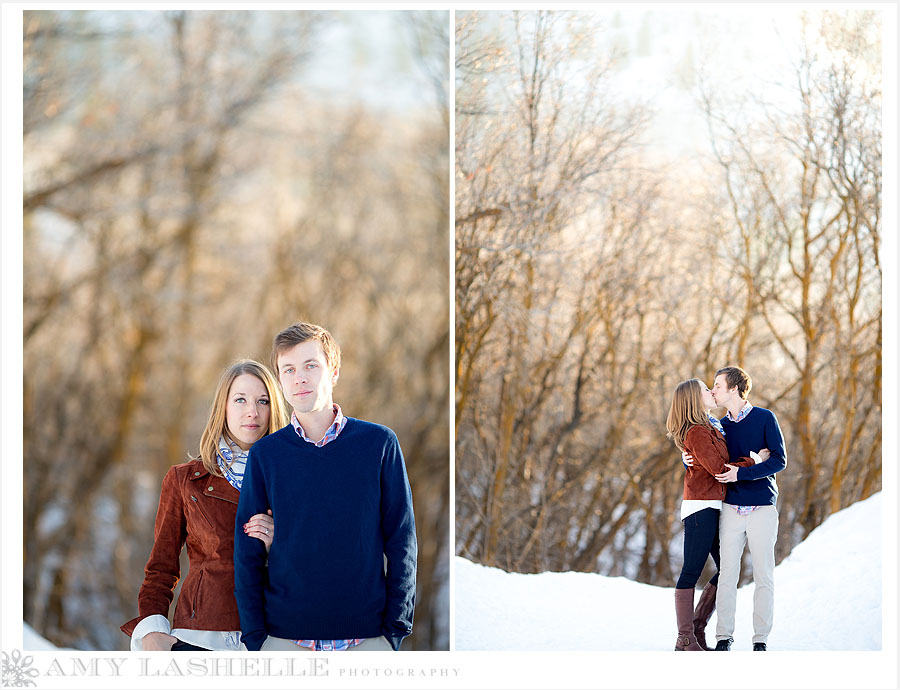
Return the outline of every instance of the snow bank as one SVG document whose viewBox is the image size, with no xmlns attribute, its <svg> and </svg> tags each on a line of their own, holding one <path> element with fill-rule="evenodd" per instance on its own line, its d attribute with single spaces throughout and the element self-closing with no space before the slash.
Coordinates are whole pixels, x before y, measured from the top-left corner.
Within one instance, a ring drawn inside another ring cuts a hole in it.
<svg viewBox="0 0 900 690">
<path fill-rule="evenodd" d="M 46 651 L 60 649 L 36 632 L 33 627 L 23 621 L 23 651 Z"/>
<path fill-rule="evenodd" d="M 672 588 L 664 588 L 593 574 L 569 572 L 559 573 L 517 574 L 486 567 L 455 557 L 455 650 L 672 650 L 676 631 Z M 776 603 L 774 627 L 769 639 L 770 650 L 881 650 L 881 497 L 880 493 L 830 516 L 775 569 Z M 751 650 L 753 583 L 738 589 L 734 650 Z M 707 630 L 707 639 L 714 639 L 715 615 Z"/>
</svg>

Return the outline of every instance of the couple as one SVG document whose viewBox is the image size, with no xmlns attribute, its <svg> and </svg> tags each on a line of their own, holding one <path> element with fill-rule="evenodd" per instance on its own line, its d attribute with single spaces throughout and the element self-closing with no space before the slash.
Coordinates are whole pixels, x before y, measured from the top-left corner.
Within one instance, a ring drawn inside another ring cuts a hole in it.
<svg viewBox="0 0 900 690">
<path fill-rule="evenodd" d="M 152 549 L 138 597 L 139 616 L 120 627 L 131 639 L 131 650 L 188 651 L 353 651 L 396 650 L 412 630 L 417 549 L 411 492 L 397 436 L 386 427 L 345 416 L 332 398 L 341 363 L 340 349 L 327 329 L 300 321 L 282 331 L 274 339 L 272 358 L 278 381 L 262 364 L 243 359 L 228 367 L 219 381 L 197 458 L 170 468 L 163 480 Z M 170 628 L 167 615 L 180 574 L 179 557 L 186 544 L 190 563 Z M 288 419 L 284 398 L 294 410 Z"/>
<path fill-rule="evenodd" d="M 683 567 L 674 592 L 678 633 L 675 651 L 708 651 L 704 631 L 713 611 L 718 608 L 715 651 L 730 651 L 733 640 L 737 587 L 745 542 L 749 546 L 754 579 L 753 651 L 765 651 L 774 616 L 774 548 L 778 531 L 777 486 L 773 475 L 786 467 L 784 442 L 777 419 L 770 410 L 752 405 L 747 399 L 752 383 L 748 373 L 733 365 L 716 371 L 713 390 L 697 379 L 684 380 L 675 390 L 666 424 L 669 436 L 681 452 L 686 469 L 681 516 L 685 528 Z M 719 570 L 703 590 L 695 609 L 693 591 L 710 554 Z M 721 421 L 710 413 L 716 406 L 727 409 Z"/>
</svg>

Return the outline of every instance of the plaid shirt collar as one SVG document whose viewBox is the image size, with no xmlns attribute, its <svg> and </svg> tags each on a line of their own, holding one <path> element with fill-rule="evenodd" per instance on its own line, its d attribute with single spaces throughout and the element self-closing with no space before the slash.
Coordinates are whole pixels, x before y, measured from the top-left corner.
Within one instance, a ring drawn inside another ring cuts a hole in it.
<svg viewBox="0 0 900 690">
<path fill-rule="evenodd" d="M 736 418 L 732 417 L 732 416 L 730 411 L 726 412 L 726 415 L 730 421 L 737 423 L 746 417 L 753 408 L 753 406 L 746 400 L 744 405 L 738 414 Z"/>
<path fill-rule="evenodd" d="M 307 436 L 297 418 L 296 413 L 292 413 L 291 423 L 300 438 L 309 443 L 313 443 L 317 447 L 321 447 L 335 440 L 343 429 L 346 424 L 347 418 L 343 416 L 340 406 L 334 402 L 333 409 L 335 416 L 334 421 L 321 439 L 315 441 Z"/>
</svg>

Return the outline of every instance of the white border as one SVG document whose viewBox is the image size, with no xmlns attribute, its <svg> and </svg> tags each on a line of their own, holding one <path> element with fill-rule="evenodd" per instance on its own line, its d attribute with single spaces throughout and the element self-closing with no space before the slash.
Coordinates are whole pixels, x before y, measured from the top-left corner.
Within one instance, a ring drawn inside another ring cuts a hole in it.
<svg viewBox="0 0 900 690">
<path fill-rule="evenodd" d="M 450 268 L 448 280 L 449 320 L 448 372 L 450 377 L 449 398 L 449 483 L 450 498 L 448 570 L 450 580 L 449 647 L 451 651 L 455 649 L 455 548 L 456 543 L 455 522 L 455 421 L 456 399 L 455 388 L 456 384 L 455 353 L 455 255 L 455 120 L 455 66 L 456 52 L 455 29 L 456 23 L 455 10 L 451 9 L 449 15 L 448 85 L 449 89 L 449 177 L 449 218 L 448 259 Z"/>
<path fill-rule="evenodd" d="M 489 652 L 426 652 L 402 655 L 402 666 L 416 670 L 455 669 L 458 674 L 424 680 L 420 677 L 331 676 L 327 678 L 265 677 L 269 687 L 454 687 L 541 688 L 545 687 L 796 688 L 897 688 L 897 443 L 898 326 L 897 157 L 897 11 L 894 3 L 784 3 L 778 7 L 879 9 L 883 12 L 884 154 L 884 190 L 883 245 L 884 287 L 883 447 L 890 449 L 883 465 L 884 516 L 883 527 L 883 648 L 882 652 L 776 653 L 760 657 L 700 657 L 662 652 L 577 653 Z M 0 639 L 3 652 L 22 647 L 22 491 L 22 437 L 21 418 L 22 382 L 22 138 L 22 9 L 74 9 L 67 3 L 4 3 L 2 7 L 3 91 L 2 134 L 2 325 L 2 424 L 3 452 L 1 553 L 3 558 Z M 260 3 L 252 9 L 451 9 L 450 88 L 450 265 L 454 267 L 455 131 L 454 97 L 455 21 L 452 9 L 534 9 L 548 7 L 547 3 L 412 3 Z M 158 687 L 162 676 L 129 678 L 91 677 L 59 679 L 59 685 L 42 675 L 36 687 Z M 557 9 L 636 9 L 684 10 L 709 8 L 710 3 L 559 3 Z M 123 652 L 28 652 L 36 666 L 47 667 L 55 659 L 68 664 L 74 659 L 126 658 L 132 666 L 140 658 Z M 251 687 L 260 683 L 254 676 L 173 678 L 172 686 Z M 226 9 L 247 7 L 238 3 L 134 3 L 128 9 Z M 455 546 L 454 500 L 450 497 L 450 644 L 453 649 L 455 635 L 453 565 Z M 450 390 L 450 487 L 454 490 L 455 381 Z M 370 671 L 401 664 L 380 662 L 378 655 L 368 655 Z M 78 9 L 112 9 L 111 3 L 88 3 Z M 327 654 L 335 674 L 344 658 Z M 456 292 L 451 271 L 449 291 L 452 306 Z M 450 309 L 450 333 L 455 333 L 455 309 Z M 454 347 L 450 347 L 450 374 L 453 378 Z M 149 661 L 160 662 L 170 656 L 160 654 Z M 598 621 L 598 626 L 615 625 L 616 621 Z M 736 7 L 760 7 L 751 2 Z"/>
<path fill-rule="evenodd" d="M 22 301 L 23 213 L 22 209 L 23 181 L 22 171 L 23 145 L 22 73 L 23 69 L 22 36 L 22 10 L 3 5 L 0 43 L 3 52 L 2 67 L 2 152 L 2 224 L 0 230 L 2 245 L 2 310 L 2 331 L 0 389 L 2 393 L 2 433 L 4 452 L 2 458 L 2 528 L 0 532 L 0 552 L 4 566 L 0 571 L 2 594 L 0 598 L 0 640 L 4 651 L 13 647 L 21 649 L 22 643 L 23 594 L 22 589 L 23 536 L 23 505 L 22 501 L 23 463 L 22 407 L 23 393 L 23 310 Z"/>
</svg>

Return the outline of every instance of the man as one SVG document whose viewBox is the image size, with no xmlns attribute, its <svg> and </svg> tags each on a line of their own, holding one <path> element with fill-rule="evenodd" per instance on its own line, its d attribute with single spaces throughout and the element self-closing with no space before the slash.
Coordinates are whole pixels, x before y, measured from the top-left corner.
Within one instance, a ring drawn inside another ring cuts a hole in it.
<svg viewBox="0 0 900 690">
<path fill-rule="evenodd" d="M 235 590 L 244 645 L 251 651 L 358 650 L 396 650 L 412 630 L 417 549 L 412 499 L 403 457 L 396 435 L 387 427 L 344 416 L 332 395 L 340 370 L 340 349 L 329 332 L 320 326 L 299 322 L 283 330 L 274 338 L 272 360 L 284 395 L 293 408 L 291 424 L 257 442 L 251 448 L 238 505 L 235 535 Z M 263 542 L 244 534 L 244 525 L 252 515 L 272 509 L 276 530 L 267 556 Z"/>
<path fill-rule="evenodd" d="M 733 639 L 737 588 L 744 543 L 750 550 L 754 584 L 753 651 L 766 651 L 767 638 L 772 628 L 774 611 L 774 550 L 778 528 L 778 516 L 776 505 L 778 490 L 774 475 L 786 467 L 784 440 L 776 416 L 767 409 L 751 405 L 747 398 L 752 386 L 750 376 L 739 367 L 731 366 L 717 370 L 712 391 L 716 404 L 728 410 L 721 421 L 730 458 L 745 457 L 762 448 L 769 449 L 769 458 L 750 467 L 726 466 L 726 471 L 716 477 L 719 481 L 728 483 L 719 525 L 720 571 L 716 601 L 717 612 L 716 651 L 730 651 Z"/>
</svg>

